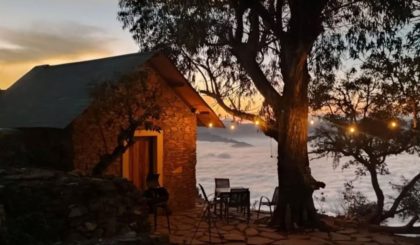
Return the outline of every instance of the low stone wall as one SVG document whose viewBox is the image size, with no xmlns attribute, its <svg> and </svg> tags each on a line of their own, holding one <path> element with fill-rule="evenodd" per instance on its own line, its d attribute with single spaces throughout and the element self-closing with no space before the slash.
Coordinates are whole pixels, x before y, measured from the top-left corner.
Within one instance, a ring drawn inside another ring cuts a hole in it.
<svg viewBox="0 0 420 245">
<path fill-rule="evenodd" d="M 67 244 L 119 244 L 118 241 L 125 242 L 130 241 L 141 241 L 141 244 L 157 244 L 148 234 L 150 227 L 147 220 L 148 210 L 144 199 L 139 191 L 129 182 L 119 178 L 107 178 L 103 179 L 79 176 L 75 173 L 68 174 L 57 171 L 33 169 L 0 169 L 0 236 L 3 243 L 7 245 L 24 244 L 53 244 L 57 243 Z"/>
</svg>

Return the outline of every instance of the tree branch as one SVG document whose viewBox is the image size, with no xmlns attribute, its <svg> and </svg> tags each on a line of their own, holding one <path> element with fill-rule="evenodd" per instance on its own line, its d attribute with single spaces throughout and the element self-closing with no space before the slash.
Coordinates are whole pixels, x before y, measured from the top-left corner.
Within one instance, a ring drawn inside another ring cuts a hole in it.
<svg viewBox="0 0 420 245">
<path fill-rule="evenodd" d="M 398 207 L 401 202 L 407 195 L 410 190 L 415 186 L 416 182 L 420 180 L 420 173 L 419 173 L 415 176 L 414 176 L 408 184 L 404 186 L 402 190 L 398 196 L 395 200 L 393 204 L 389 210 L 383 215 L 383 219 L 389 218 L 394 216 L 396 213 Z"/>
<path fill-rule="evenodd" d="M 222 97 L 216 93 L 211 92 L 206 90 L 201 90 L 200 93 L 204 94 L 216 100 L 216 101 L 220 107 L 228 113 L 236 117 L 253 122 L 258 121 L 259 123 L 259 127 L 264 134 L 277 140 L 278 132 L 277 130 L 269 126 L 267 122 L 262 118 L 261 117 L 254 114 L 245 112 L 237 109 L 229 107 L 224 101 Z"/>
</svg>

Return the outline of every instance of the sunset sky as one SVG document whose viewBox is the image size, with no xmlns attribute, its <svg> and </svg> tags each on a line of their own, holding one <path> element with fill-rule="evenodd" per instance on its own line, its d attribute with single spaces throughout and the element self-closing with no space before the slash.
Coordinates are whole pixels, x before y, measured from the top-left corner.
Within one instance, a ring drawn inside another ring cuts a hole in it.
<svg viewBox="0 0 420 245">
<path fill-rule="evenodd" d="M 55 64 L 134 52 L 138 50 L 137 46 L 127 30 L 122 30 L 121 24 L 117 21 L 116 16 L 118 9 L 118 0 L 0 0 L 0 90 L 8 87 L 34 66 L 44 64 Z"/>
</svg>

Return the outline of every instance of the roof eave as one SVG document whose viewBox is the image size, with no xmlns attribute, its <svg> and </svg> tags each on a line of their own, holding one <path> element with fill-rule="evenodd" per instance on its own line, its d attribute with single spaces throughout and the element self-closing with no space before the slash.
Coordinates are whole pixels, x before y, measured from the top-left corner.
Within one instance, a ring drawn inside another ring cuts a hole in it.
<svg viewBox="0 0 420 245">
<path fill-rule="evenodd" d="M 190 108 L 193 113 L 196 113 L 197 117 L 197 126 L 225 128 L 224 124 L 213 110 L 185 78 L 176 67 L 170 60 L 169 58 L 164 55 L 158 53 L 152 57 L 149 61 L 149 63 L 154 69 L 158 71 L 161 75 L 171 87 Z"/>
</svg>

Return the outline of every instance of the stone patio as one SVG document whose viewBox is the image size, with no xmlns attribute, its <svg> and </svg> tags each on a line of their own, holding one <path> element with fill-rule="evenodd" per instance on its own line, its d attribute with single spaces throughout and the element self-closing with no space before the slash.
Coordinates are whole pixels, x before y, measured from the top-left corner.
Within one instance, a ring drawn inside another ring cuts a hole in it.
<svg viewBox="0 0 420 245">
<path fill-rule="evenodd" d="M 252 213 L 251 220 L 248 225 L 245 220 L 231 219 L 229 225 L 225 220 L 217 219 L 216 226 L 221 236 L 217 234 L 216 229 L 212 226 L 211 233 L 211 240 L 212 244 L 221 244 L 234 245 L 238 244 L 263 245 L 267 244 L 280 245 L 314 245 L 323 244 L 352 245 L 377 245 L 382 244 L 386 245 L 399 244 L 420 244 L 418 240 L 414 240 L 406 238 L 377 233 L 370 233 L 366 231 L 361 231 L 354 228 L 347 228 L 334 232 L 327 233 L 317 231 L 295 234 L 282 234 L 262 224 L 255 224 L 256 213 Z M 170 216 L 171 230 L 169 235 L 165 216 L 159 216 L 156 234 L 163 234 L 168 235 L 172 244 L 209 244 L 208 225 L 204 222 L 201 223 L 195 236 L 194 233 L 199 222 L 201 214 L 203 208 L 202 204 L 197 204 L 196 208 L 188 211 L 175 213 Z"/>
</svg>

